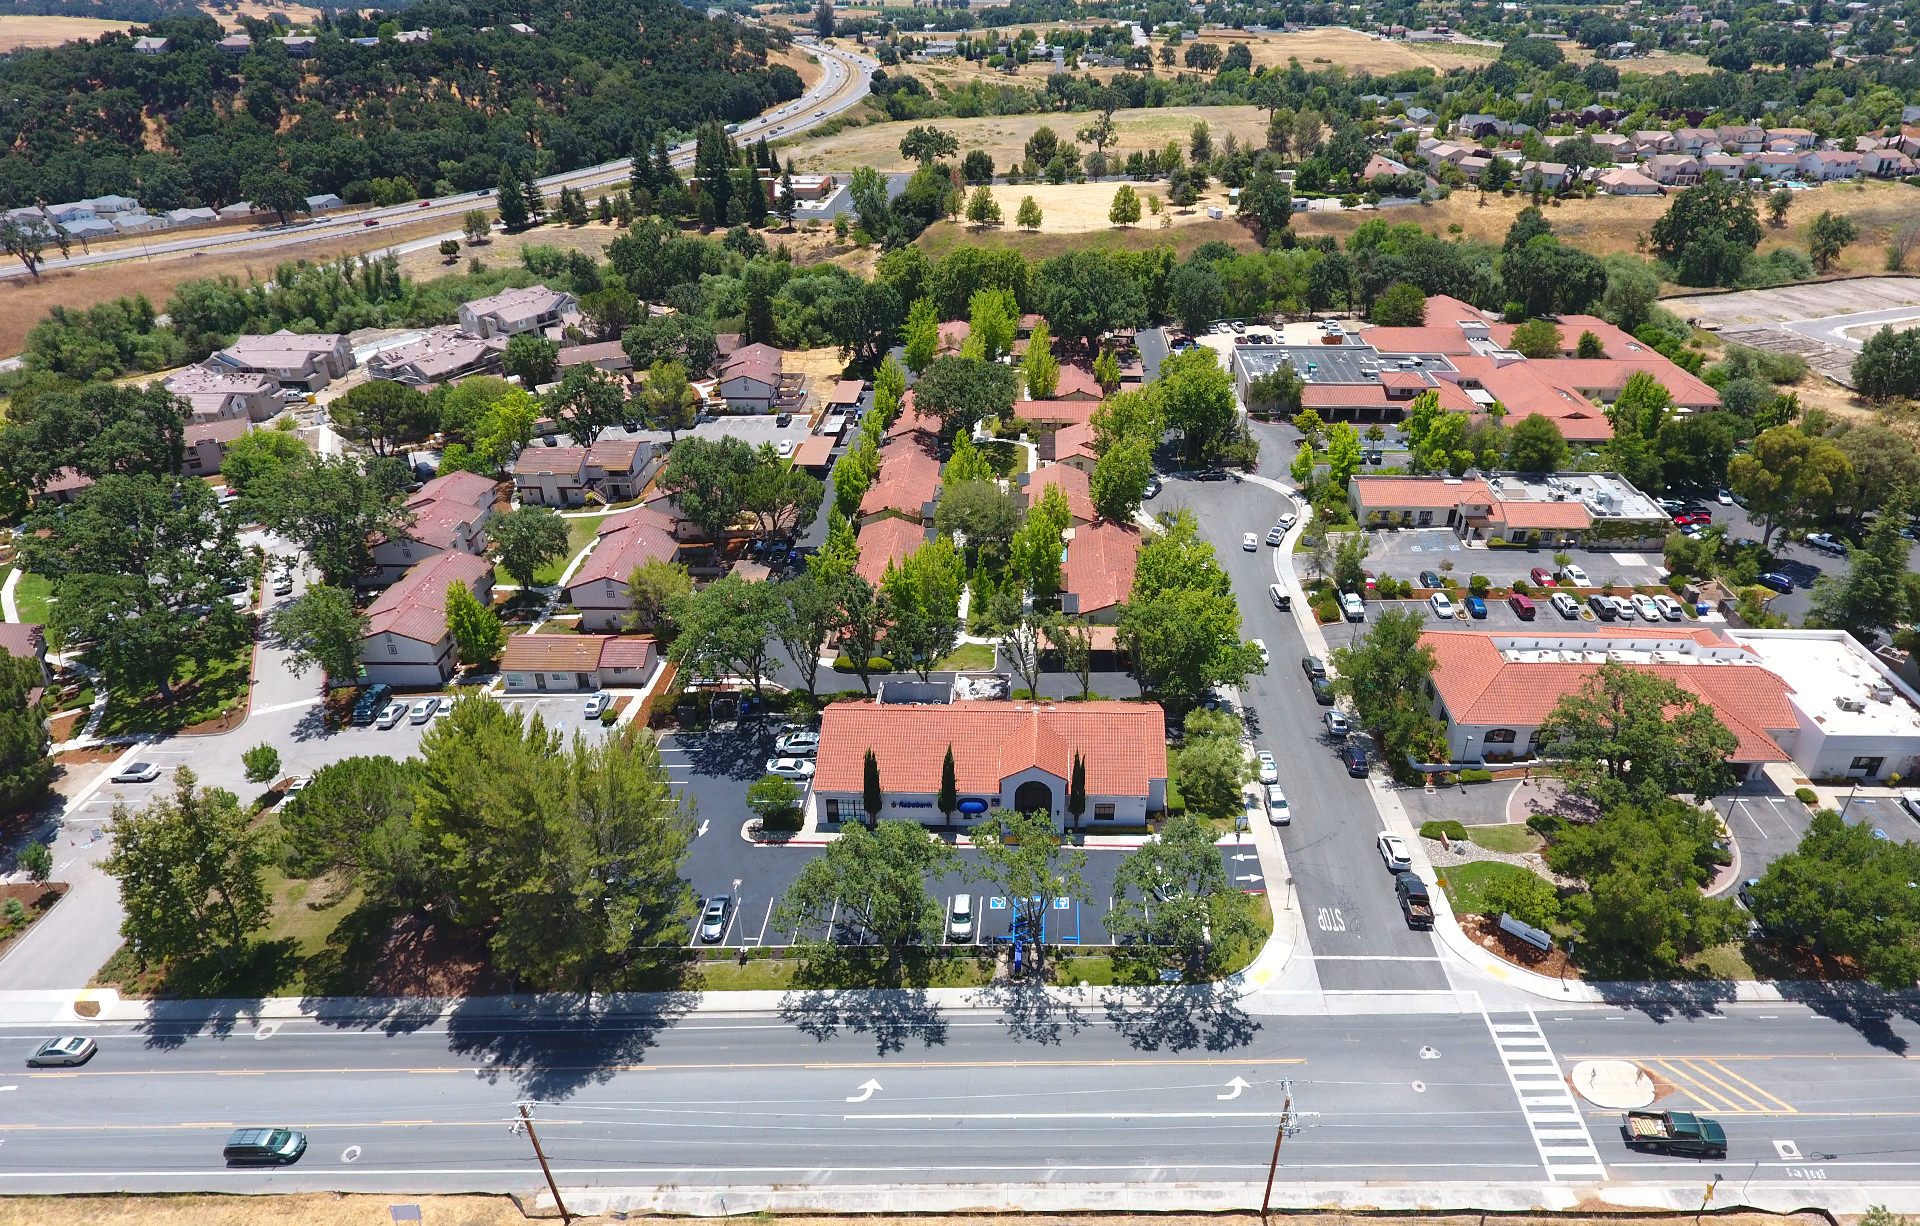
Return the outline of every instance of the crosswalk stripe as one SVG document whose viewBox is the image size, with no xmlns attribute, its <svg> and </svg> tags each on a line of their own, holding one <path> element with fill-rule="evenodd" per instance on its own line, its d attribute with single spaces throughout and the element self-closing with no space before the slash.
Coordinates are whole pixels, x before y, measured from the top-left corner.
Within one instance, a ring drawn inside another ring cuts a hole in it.
<svg viewBox="0 0 1920 1226">
<path fill-rule="evenodd" d="M 1566 1084 L 1546 1036 L 1529 1009 L 1525 1022 L 1497 1021 L 1483 1011 L 1483 1016 L 1549 1180 L 1605 1176 L 1606 1172 L 1576 1100 Z"/>
</svg>

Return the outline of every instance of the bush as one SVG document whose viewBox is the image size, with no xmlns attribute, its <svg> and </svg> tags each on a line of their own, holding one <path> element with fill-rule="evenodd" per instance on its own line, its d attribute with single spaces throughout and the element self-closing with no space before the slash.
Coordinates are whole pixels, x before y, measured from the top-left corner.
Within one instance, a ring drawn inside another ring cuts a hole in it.
<svg viewBox="0 0 1920 1226">
<path fill-rule="evenodd" d="M 1464 784 L 1481 783 L 1487 783 L 1492 781 L 1493 777 L 1490 771 L 1478 768 L 1471 768 L 1458 772 L 1458 781 Z"/>
<path fill-rule="evenodd" d="M 1810 806 L 1818 803 L 1818 796 L 1811 788 L 1802 787 L 1797 789 L 1794 795 L 1801 802 Z"/>
<path fill-rule="evenodd" d="M 1504 913 L 1523 923 L 1539 928 L 1546 928 L 1559 917 L 1561 908 L 1557 892 L 1550 882 L 1530 872 L 1523 874 L 1505 874 L 1488 881 L 1482 892 L 1489 919 Z"/>
<path fill-rule="evenodd" d="M 1316 617 L 1321 624 L 1328 624 L 1342 621 L 1344 616 L 1340 606 L 1331 596 L 1315 601 L 1313 608 Z"/>
<path fill-rule="evenodd" d="M 1472 594 L 1484 597 L 1492 586 L 1490 580 L 1487 576 L 1479 574 L 1472 574 L 1469 581 L 1469 589 Z"/>
<path fill-rule="evenodd" d="M 1444 835 L 1448 840 L 1461 841 L 1467 838 L 1466 830 L 1462 823 L 1452 820 L 1424 821 L 1419 830 L 1420 837 L 1437 840 Z"/>
<path fill-rule="evenodd" d="M 598 717 L 603 726 L 611 727 L 619 717 L 620 713 L 614 706 L 610 705 Z"/>
<path fill-rule="evenodd" d="M 1527 596 L 1532 596 L 1532 589 L 1529 583 L 1524 580 L 1514 580 L 1511 585 L 1511 591 L 1516 594 Z"/>
<path fill-rule="evenodd" d="M 748 810 L 762 822 L 763 829 L 771 831 L 798 831 L 803 823 L 800 789 L 791 781 L 778 775 L 766 775 L 749 787 L 746 798 Z"/>
<path fill-rule="evenodd" d="M 1526 824 L 1531 830 L 1545 838 L 1551 839 L 1565 829 L 1567 823 L 1565 819 L 1553 814 L 1536 814 L 1528 818 Z"/>
</svg>

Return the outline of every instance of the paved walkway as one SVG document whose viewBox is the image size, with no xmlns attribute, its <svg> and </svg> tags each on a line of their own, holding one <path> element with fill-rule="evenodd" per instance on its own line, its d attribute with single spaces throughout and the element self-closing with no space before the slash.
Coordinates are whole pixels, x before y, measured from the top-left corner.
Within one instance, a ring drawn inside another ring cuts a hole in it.
<svg viewBox="0 0 1920 1226">
<path fill-rule="evenodd" d="M 0 585 L 0 612 L 4 612 L 4 621 L 16 623 L 21 621 L 16 602 L 16 588 L 23 572 L 22 568 L 17 564 L 8 572 L 4 585 Z"/>
</svg>

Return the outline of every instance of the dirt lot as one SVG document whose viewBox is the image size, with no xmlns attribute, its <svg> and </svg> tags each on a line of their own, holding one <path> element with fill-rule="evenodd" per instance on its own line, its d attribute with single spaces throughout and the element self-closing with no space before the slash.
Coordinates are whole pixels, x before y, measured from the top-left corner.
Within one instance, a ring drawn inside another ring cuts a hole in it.
<svg viewBox="0 0 1920 1226">
<path fill-rule="evenodd" d="M 389 1206 L 402 1202 L 419 1206 L 423 1222 L 464 1226 L 511 1226 L 528 1221 L 507 1197 L 299 1194 L 274 1196 L 75 1197 L 13 1197 L 0 1202 L 0 1226 L 39 1226 L 56 1221 L 65 1226 L 274 1226 L 291 1220 L 305 1226 L 383 1226 L 391 1221 Z M 1069 1226 L 1093 1216 L 999 1215 L 982 1213 L 958 1216 L 870 1217 L 759 1214 L 754 1219 L 765 1226 L 937 1226 Z M 1212 1214 L 1101 1214 L 1102 1226 L 1255 1226 L 1260 1217 L 1252 1212 Z M 1574 1214 L 1500 1215 L 1499 1226 L 1667 1226 L 1676 1219 L 1658 1215 L 1589 1217 Z M 1367 1215 L 1291 1213 L 1288 1218 L 1312 1226 L 1357 1226 L 1385 1222 L 1397 1226 L 1458 1226 L 1467 1216 Z M 1810 1213 L 1801 1215 L 1715 1214 L 1719 1226 L 1823 1226 L 1830 1219 Z M 681 1226 L 686 1218 L 651 1217 L 636 1212 L 621 1219 L 639 1226 Z M 1603 1203 L 1588 1203 L 1580 1207 L 1597 1213 L 1611 1208 Z M 578 1221 L 605 1222 L 613 1218 L 575 1215 Z"/>
<path fill-rule="evenodd" d="M 1723 294 L 1692 295 L 1665 300 L 1664 305 L 1709 327 L 1768 322 L 1783 322 L 1894 308 L 1920 304 L 1920 277 L 1868 277 L 1843 281 L 1806 284 Z"/>
<path fill-rule="evenodd" d="M 220 19 L 224 27 L 237 29 L 238 25 L 234 18 L 241 15 L 268 20 L 274 13 L 283 14 L 293 24 L 304 25 L 317 19 L 320 10 L 307 6 L 288 3 L 269 3 L 262 0 L 222 0 L 218 3 L 207 3 L 200 6 L 203 11 Z"/>
<path fill-rule="evenodd" d="M 49 47 L 76 40 L 92 40 L 104 32 L 130 29 L 129 23 L 89 18 L 29 15 L 0 16 L 0 53 L 26 48 Z"/>
<path fill-rule="evenodd" d="M 1109 222 L 1109 210 L 1120 183 L 1105 182 L 1068 185 L 1026 184 L 1010 187 L 1002 185 L 992 188 L 995 200 L 1001 205 L 1006 224 L 999 229 L 1014 229 L 1013 220 L 1022 198 L 1031 194 L 1044 217 L 1038 233 L 1080 233 L 1099 230 L 1120 229 Z M 1230 219 L 1234 206 L 1229 205 L 1226 189 L 1216 183 L 1201 195 L 1198 204 L 1191 209 L 1173 210 L 1165 205 L 1166 184 L 1132 184 L 1141 199 L 1142 218 L 1132 229 L 1157 232 L 1165 228 L 1178 228 L 1208 221 L 1207 206 L 1221 207 Z M 1149 199 L 1162 202 L 1162 215 L 1152 213 Z M 1171 227 L 1163 227 L 1162 218 L 1171 216 Z M 985 233 L 968 224 L 968 234 Z"/>
<path fill-rule="evenodd" d="M 1361 71 L 1382 74 L 1426 67 L 1442 73 L 1453 67 L 1481 67 L 1498 55 L 1498 48 L 1469 45 L 1417 44 L 1373 38 L 1361 32 L 1344 28 L 1318 28 L 1289 33 L 1250 34 L 1228 30 L 1202 30 L 1201 40 L 1218 43 L 1223 49 L 1237 43 L 1246 43 L 1256 67 L 1283 66 L 1296 57 L 1308 72 L 1336 64 L 1350 73 Z"/>
<path fill-rule="evenodd" d="M 1043 260 L 1067 251 L 1094 248 L 1113 250 L 1140 250 L 1171 242 L 1180 259 L 1205 242 L 1222 241 L 1242 251 L 1256 250 L 1260 247 L 1243 224 L 1231 219 L 1213 220 L 1201 217 L 1167 231 L 1146 223 L 1125 229 L 1114 227 L 1070 233 L 1028 232 L 1009 225 L 981 231 L 963 222 L 945 221 L 927 229 L 918 243 L 935 260 L 960 245 L 1019 250 L 1031 260 Z"/>
<path fill-rule="evenodd" d="M 1264 142 L 1266 127 L 1265 114 L 1252 106 L 1122 109 L 1113 115 L 1119 137 L 1108 153 L 1162 147 L 1170 140 L 1178 140 L 1184 153 L 1193 123 L 1205 120 L 1217 145 L 1231 132 L 1244 142 Z M 843 172 L 866 164 L 884 172 L 909 172 L 916 165 L 900 154 L 898 142 L 913 123 L 891 122 L 852 128 L 829 137 L 797 140 L 782 146 L 783 156 L 795 157 L 801 170 L 811 172 Z M 995 116 L 937 121 L 937 126 L 958 138 L 961 155 L 983 148 L 1001 169 L 1023 157 L 1025 141 L 1041 126 L 1050 126 L 1063 140 L 1072 141 L 1076 130 L 1092 121 L 1092 113 L 1056 113 L 1024 116 Z"/>
<path fill-rule="evenodd" d="M 434 246 L 408 252 L 400 257 L 401 272 L 417 279 L 428 279 L 463 270 L 470 258 L 480 258 L 489 268 L 518 265 L 522 248 L 530 245 L 584 251 L 598 260 L 604 260 L 604 247 L 622 232 L 617 225 L 605 225 L 594 220 L 583 226 L 547 225 L 510 235 L 494 232 L 488 242 L 471 247 L 462 238 L 460 254 L 451 266 Z M 598 192 L 588 195 L 589 208 L 597 203 Z"/>
</svg>

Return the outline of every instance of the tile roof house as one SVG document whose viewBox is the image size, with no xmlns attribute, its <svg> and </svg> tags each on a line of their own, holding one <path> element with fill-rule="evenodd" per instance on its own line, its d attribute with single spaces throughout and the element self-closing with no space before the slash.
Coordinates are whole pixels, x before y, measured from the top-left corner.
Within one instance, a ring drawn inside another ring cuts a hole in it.
<svg viewBox="0 0 1920 1226">
<path fill-rule="evenodd" d="M 1077 468 L 1090 475 L 1097 463 L 1098 457 L 1093 451 L 1094 431 L 1090 424 L 1067 425 L 1041 436 L 1038 445 L 1039 459 L 1044 463 L 1058 463 Z"/>
<path fill-rule="evenodd" d="M 1074 364 L 1062 364 L 1059 368 L 1059 379 L 1050 400 L 1061 401 L 1098 403 L 1104 399 L 1104 394 L 1097 380 L 1088 369 Z"/>
<path fill-rule="evenodd" d="M 368 627 L 362 638 L 362 668 L 364 680 L 400 687 L 433 687 L 444 685 L 452 676 L 457 663 L 456 644 L 446 624 L 446 592 L 454 581 L 467 585 L 484 605 L 491 602 L 494 571 L 490 560 L 450 549 L 417 564 L 367 608 Z"/>
<path fill-rule="evenodd" d="M 949 820 L 936 807 L 946 750 L 953 750 L 960 806 L 952 821 L 962 825 L 977 823 L 995 808 L 1050 814 L 1057 829 L 1144 825 L 1149 815 L 1166 809 L 1167 762 L 1165 714 L 1159 704 L 1109 701 L 1058 704 L 965 701 L 946 705 L 831 704 L 823 711 L 818 758 L 809 801 L 822 821 L 863 821 L 864 758 L 869 749 L 875 754 L 882 791 L 881 818 L 903 818 L 935 825 Z M 1065 806 L 1075 755 L 1085 760 L 1087 808 L 1077 821 Z"/>
<path fill-rule="evenodd" d="M 528 332 L 542 333 L 561 324 L 566 316 L 577 310 L 577 300 L 572 293 L 551 290 L 542 284 L 528 287 L 513 289 L 462 304 L 457 311 L 460 330 L 477 337 L 510 336 Z"/>
<path fill-rule="evenodd" d="M 486 523 L 493 517 L 497 498 L 496 484 L 490 477 L 470 472 L 455 472 L 430 480 L 406 500 L 405 506 L 415 521 L 403 536 L 376 539 L 371 550 L 380 571 L 380 582 L 394 582 L 420 561 L 451 549 L 480 557 L 487 557 Z"/>
<path fill-rule="evenodd" d="M 230 417 L 212 420 L 196 420 L 187 424 L 183 432 L 184 452 L 182 474 L 192 476 L 205 476 L 220 472 L 228 446 L 234 441 L 254 428 L 252 423 L 244 417 Z"/>
<path fill-rule="evenodd" d="M 941 463 L 916 432 L 888 439 L 880 449 L 878 474 L 860 502 L 858 519 L 862 526 L 884 516 L 904 517 L 916 523 L 930 525 L 936 503 L 941 491 Z"/>
<path fill-rule="evenodd" d="M 562 371 L 577 365 L 589 365 L 606 372 L 631 376 L 634 364 L 618 340 L 566 347 L 560 350 L 556 363 Z"/>
<path fill-rule="evenodd" d="M 1632 168 L 1614 167 L 1599 172 L 1592 177 L 1600 190 L 1613 195 L 1661 195 L 1660 183 L 1654 179 Z"/>
<path fill-rule="evenodd" d="M 355 359 L 347 337 L 337 334 L 297 334 L 284 329 L 269 335 L 246 335 L 237 338 L 233 344 L 213 354 L 205 364 L 211 369 L 226 369 L 263 375 L 276 381 L 283 387 L 312 392 L 321 390 L 354 368 Z"/>
<path fill-rule="evenodd" d="M 685 534 L 695 531 L 691 524 L 661 510 L 640 506 L 609 515 L 600 523 L 595 544 L 569 579 L 566 590 L 569 602 L 580 612 L 582 631 L 617 632 L 626 627 L 631 608 L 629 580 L 635 570 L 653 561 L 684 563 L 689 542 Z"/>
<path fill-rule="evenodd" d="M 890 567 L 897 567 L 927 541 L 927 531 L 920 521 L 893 516 L 883 516 L 860 527 L 856 540 L 860 551 L 855 572 L 877 587 Z"/>
<path fill-rule="evenodd" d="M 651 679 L 660 660 L 657 645 L 652 637 L 587 634 L 546 634 L 532 633 L 510 637 L 499 665 L 508 693 L 580 691 L 614 687 L 642 687 Z"/>
<path fill-rule="evenodd" d="M 1068 614 L 1082 616 L 1097 624 L 1112 624 L 1118 621 L 1120 605 L 1128 599 L 1134 582 L 1141 543 L 1140 528 L 1104 520 L 1069 529 L 1062 572 L 1062 611 Z"/>
<path fill-rule="evenodd" d="M 1089 474 L 1076 467 L 1055 464 L 1019 475 L 1016 481 L 1025 494 L 1027 507 L 1031 509 L 1044 497 L 1048 487 L 1058 486 L 1064 494 L 1075 525 L 1091 523 L 1096 517 L 1091 495 Z"/>
<path fill-rule="evenodd" d="M 41 671 L 41 686 L 28 689 L 27 702 L 29 707 L 40 698 L 46 686 L 51 684 L 52 675 L 47 660 L 47 645 L 44 625 L 38 623 L 0 622 L 0 650 L 16 658 L 38 661 Z"/>
<path fill-rule="evenodd" d="M 418 339 L 380 350 L 367 358 L 366 365 L 370 378 L 391 380 L 415 387 L 426 387 L 475 374 L 498 372 L 508 338 L 504 333 L 483 339 L 455 328 L 442 326 L 427 329 Z"/>
<path fill-rule="evenodd" d="M 1100 407 L 1100 401 L 1083 399 L 1073 400 L 1055 398 L 1043 400 L 1019 400 L 1013 406 L 1011 415 L 1029 422 L 1038 432 L 1043 433 L 1072 425 L 1084 425 L 1090 422 L 1093 412 Z"/>
<path fill-rule="evenodd" d="M 608 440 L 597 442 L 591 447 L 528 447 L 517 457 L 513 472 L 516 498 L 523 504 L 556 507 L 584 506 L 591 499 L 607 505 L 636 498 L 645 483 L 652 455 L 652 443 L 643 440 Z"/>
</svg>

